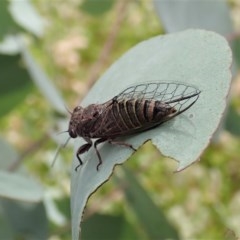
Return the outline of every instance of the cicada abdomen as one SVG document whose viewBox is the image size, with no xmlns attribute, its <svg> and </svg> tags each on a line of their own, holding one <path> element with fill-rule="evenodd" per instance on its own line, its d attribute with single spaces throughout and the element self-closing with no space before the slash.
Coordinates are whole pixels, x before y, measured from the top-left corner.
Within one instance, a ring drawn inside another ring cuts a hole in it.
<svg viewBox="0 0 240 240">
<path fill-rule="evenodd" d="M 117 101 L 112 105 L 112 110 L 114 117 L 115 125 L 119 128 L 119 132 L 125 133 L 131 133 L 145 130 L 154 127 L 155 125 L 159 125 L 165 121 L 170 117 L 176 112 L 175 108 L 163 102 L 152 99 L 153 100 L 135 98 L 133 99 L 128 99 Z"/>
<path fill-rule="evenodd" d="M 172 117 L 180 114 L 185 111 L 193 105 L 197 100 L 199 96 L 200 92 L 197 88 L 178 83 L 171 83 L 153 82 L 145 83 L 132 86 L 128 88 L 114 98 L 118 101 L 129 99 L 136 99 L 149 100 L 152 102 L 159 102 L 159 104 L 163 106 L 169 106 L 175 109 L 175 113 Z"/>
<path fill-rule="evenodd" d="M 97 166 L 97 171 L 102 162 L 100 154 L 97 148 L 97 144 L 107 141 L 109 142 L 127 146 L 134 150 L 136 150 L 129 144 L 116 141 L 116 138 L 145 131 L 156 127 L 182 113 L 191 107 L 198 99 L 200 92 L 198 89 L 192 86 L 176 83 L 149 82 L 132 86 L 126 89 L 112 99 L 102 104 L 92 104 L 84 108 L 80 106 L 76 107 L 73 111 L 69 125 L 69 134 L 71 138 L 82 137 L 88 142 L 80 147 L 76 154 L 81 166 L 82 163 L 80 156 L 81 154 L 89 150 L 92 145 L 92 138 L 98 138 L 94 143 L 94 147 L 99 158 L 99 162 Z"/>
</svg>

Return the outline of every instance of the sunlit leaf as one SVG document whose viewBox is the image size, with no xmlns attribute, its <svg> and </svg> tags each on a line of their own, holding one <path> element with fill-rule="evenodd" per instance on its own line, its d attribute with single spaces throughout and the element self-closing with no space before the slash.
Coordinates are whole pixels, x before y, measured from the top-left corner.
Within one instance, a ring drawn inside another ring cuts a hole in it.
<svg viewBox="0 0 240 240">
<path fill-rule="evenodd" d="M 200 30 L 190 30 L 164 36 L 158 36 L 143 42 L 134 47 L 112 65 L 94 86 L 81 104 L 82 106 L 86 106 L 92 103 L 102 103 L 112 98 L 128 86 L 139 82 L 158 81 L 181 83 L 196 86 L 201 92 L 199 99 L 192 107 L 181 115 L 157 128 L 149 131 L 122 139 L 137 148 L 150 139 L 163 155 L 174 159 L 179 162 L 178 171 L 183 169 L 199 159 L 200 156 L 208 144 L 220 121 L 226 105 L 226 97 L 229 91 L 231 80 L 230 66 L 232 60 L 231 51 L 225 39 L 216 33 Z M 93 148 L 86 154 L 82 156 L 83 164 L 76 173 L 74 169 L 79 164 L 78 159 L 74 157 L 72 174 L 71 197 L 72 227 L 73 239 L 78 239 L 80 222 L 82 218 L 83 211 L 88 198 L 95 190 L 109 178 L 116 164 L 121 164 L 133 154 L 132 150 L 119 146 L 113 146 L 106 143 L 99 148 L 103 161 L 99 171 L 96 170 L 98 159 Z M 75 142 L 75 150 L 85 142 L 79 138 Z"/>
<path fill-rule="evenodd" d="M 35 8 L 29 0 L 13 1 L 15 0 L 11 1 L 10 2 L 9 11 L 10 11 L 12 15 L 16 22 L 28 31 L 34 34 L 39 37 L 43 35 L 44 29 L 46 23 L 43 18 L 39 15 Z"/>
</svg>

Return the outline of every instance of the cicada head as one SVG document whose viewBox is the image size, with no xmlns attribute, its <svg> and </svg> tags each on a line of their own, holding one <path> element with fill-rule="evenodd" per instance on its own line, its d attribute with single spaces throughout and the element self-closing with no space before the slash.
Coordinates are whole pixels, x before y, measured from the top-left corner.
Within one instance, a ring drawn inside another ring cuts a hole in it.
<svg viewBox="0 0 240 240">
<path fill-rule="evenodd" d="M 71 119 L 70 119 L 68 131 L 71 138 L 76 138 L 78 136 L 78 132 L 77 132 L 79 121 L 80 123 L 83 115 L 83 110 L 84 108 L 80 106 L 76 106 L 78 107 L 75 107 L 71 116 Z"/>
<path fill-rule="evenodd" d="M 84 108 L 80 106 L 78 106 L 74 109 L 69 123 L 69 127 L 68 131 L 71 138 L 75 138 L 78 136 L 83 136 L 87 137 L 90 133 L 92 130 L 92 126 L 96 120 L 100 115 L 103 111 L 104 105 L 98 104 L 92 104 Z"/>
</svg>

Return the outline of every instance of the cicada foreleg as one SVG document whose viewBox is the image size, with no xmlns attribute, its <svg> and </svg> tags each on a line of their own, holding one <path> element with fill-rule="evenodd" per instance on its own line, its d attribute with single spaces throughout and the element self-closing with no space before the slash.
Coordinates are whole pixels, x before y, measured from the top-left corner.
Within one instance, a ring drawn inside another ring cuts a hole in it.
<svg viewBox="0 0 240 240">
<path fill-rule="evenodd" d="M 90 149 L 92 145 L 92 141 L 88 138 L 84 138 L 87 142 L 87 143 L 79 147 L 78 151 L 77 149 L 76 157 L 78 158 L 79 164 L 75 169 L 76 172 L 77 170 L 83 163 L 79 155 L 80 155 L 86 152 Z"/>
</svg>

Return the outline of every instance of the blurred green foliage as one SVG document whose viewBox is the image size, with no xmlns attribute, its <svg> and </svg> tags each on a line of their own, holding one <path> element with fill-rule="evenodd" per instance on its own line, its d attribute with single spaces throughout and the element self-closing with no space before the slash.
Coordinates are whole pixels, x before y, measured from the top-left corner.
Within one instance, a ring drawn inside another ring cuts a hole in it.
<svg viewBox="0 0 240 240">
<path fill-rule="evenodd" d="M 41 202 L 34 205 L 26 205 L 30 217 L 36 216 L 36 222 L 28 225 L 30 230 L 23 225 L 13 221 L 15 214 L 6 199 L 0 202 L 0 217 L 2 229 L 2 237 L 12 239 L 26 239 L 29 232 L 34 233 L 38 230 L 36 237 L 49 235 L 49 238 L 60 239 L 71 239 L 70 198 L 70 176 L 72 153 L 72 149 L 63 149 L 55 166 L 51 168 L 51 163 L 57 146 L 50 137 L 52 130 L 60 126 L 56 123 L 62 120 L 55 113 L 48 101 L 41 95 L 38 89 L 33 87 L 26 70 L 22 70 L 22 66 L 18 56 L 6 56 L 0 55 L 1 69 L 2 74 L 0 86 L 1 98 L 0 120 L 1 134 L 5 141 L 16 148 L 16 159 L 12 161 L 10 156 L 4 155 L 0 162 L 10 162 L 19 161 L 16 168 L 1 163 L 1 170 L 19 171 L 24 174 L 33 175 L 38 183 L 44 187 L 45 193 Z M 197 163 L 180 173 L 172 173 L 176 168 L 176 162 L 161 157 L 158 151 L 149 143 L 143 146 L 125 165 L 136 179 L 130 181 L 135 181 L 167 220 L 172 231 L 170 237 L 176 231 L 181 239 L 237 239 L 240 235 L 239 229 L 240 215 L 240 193 L 239 189 L 240 147 L 239 137 L 234 135 L 239 126 L 237 110 L 240 106 L 238 101 L 234 106 L 234 124 L 230 123 L 232 128 L 231 133 L 222 130 L 217 143 L 212 143 L 201 157 L 201 162 Z M 33 4 L 48 24 L 43 38 L 35 38 L 28 31 L 24 33 L 31 44 L 31 51 L 39 63 L 53 81 L 57 89 L 60 89 L 67 105 L 71 109 L 87 94 L 89 81 L 95 65 L 108 39 L 114 36 L 113 46 L 105 57 L 97 75 L 103 73 L 105 69 L 128 49 L 140 41 L 162 33 L 163 29 L 158 20 L 152 4 L 146 1 L 129 1 L 124 8 L 124 17 L 119 26 L 114 24 L 118 16 L 118 5 L 120 1 L 104 1 L 106 7 L 92 8 L 90 1 L 84 1 L 82 6 L 76 1 L 49 1 L 35 0 Z M 116 229 L 122 233 L 115 232 L 120 239 L 150 239 L 151 234 L 145 232 L 140 218 L 125 193 L 123 170 L 117 166 L 114 173 L 118 180 L 112 178 L 93 195 L 90 199 L 85 211 L 83 230 L 83 239 L 95 239 L 92 230 L 106 233 L 110 240 L 113 236 L 111 229 Z M 11 20 L 0 21 L 1 40 L 6 33 L 12 33 L 13 27 L 16 23 L 6 10 L 6 4 L 3 0 L 0 9 L 0 20 L 5 16 Z M 11 93 L 4 90 L 6 85 L 11 87 Z M 23 31 L 21 27 L 15 27 L 14 31 Z M 8 59 L 14 62 L 9 69 Z M 149 206 L 143 206 L 147 212 Z M 17 199 L 14 206 L 19 206 Z M 36 209 L 41 211 L 37 216 Z M 235 101 L 236 94 L 231 101 Z M 120 27 L 114 32 L 116 26 Z M 10 78 L 5 77 L 7 73 Z"/>
</svg>

